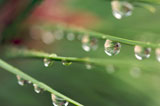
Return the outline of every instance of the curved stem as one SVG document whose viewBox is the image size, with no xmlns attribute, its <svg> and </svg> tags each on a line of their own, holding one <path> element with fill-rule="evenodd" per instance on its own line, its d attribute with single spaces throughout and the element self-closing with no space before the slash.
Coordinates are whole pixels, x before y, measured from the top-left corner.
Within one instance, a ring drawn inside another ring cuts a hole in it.
<svg viewBox="0 0 160 106">
<path fill-rule="evenodd" d="M 52 88 L 45 84 L 39 81 L 24 73 L 18 69 L 10 65 L 1 59 L 0 60 L 0 67 L 16 75 L 18 75 L 22 78 L 26 80 L 30 81 L 38 86 L 43 89 L 60 97 L 61 97 L 69 102 L 74 104 L 75 105 L 79 106 L 83 106 L 83 105 L 71 99 L 56 91 L 52 89 Z"/>
<path fill-rule="evenodd" d="M 113 41 L 118 42 L 124 44 L 133 46 L 138 45 L 145 47 L 158 48 L 160 48 L 160 45 L 152 43 L 145 42 L 132 40 L 127 39 L 114 36 L 110 35 L 104 34 L 97 32 L 92 31 L 81 28 L 73 27 L 74 26 L 70 27 L 72 26 L 59 25 L 58 28 L 59 29 L 69 32 L 78 33 L 78 34 L 84 36 L 82 35 L 87 35 L 91 37 L 95 37 L 101 39 L 105 39 L 103 40 L 109 39 Z M 51 25 L 46 25 L 44 26 L 40 26 L 44 29 L 49 30 L 54 30 L 56 29 L 55 26 Z"/>
</svg>

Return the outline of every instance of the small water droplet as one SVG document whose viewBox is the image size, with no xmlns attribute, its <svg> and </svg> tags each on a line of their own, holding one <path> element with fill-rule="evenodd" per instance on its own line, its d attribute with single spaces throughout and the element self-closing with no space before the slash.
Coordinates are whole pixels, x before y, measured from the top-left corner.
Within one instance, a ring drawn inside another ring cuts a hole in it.
<svg viewBox="0 0 160 106">
<path fill-rule="evenodd" d="M 18 83 L 19 85 L 24 86 L 24 85 L 26 82 L 26 80 L 22 79 L 19 75 L 15 76 L 17 77 Z"/>
<path fill-rule="evenodd" d="M 88 63 L 85 64 L 86 68 L 86 69 L 91 70 L 92 69 L 92 65 Z"/>
<path fill-rule="evenodd" d="M 120 19 L 126 16 L 128 16 L 132 15 L 133 7 L 133 5 L 131 3 L 124 1 L 113 0 L 111 3 L 112 9 L 113 14 L 115 18 Z"/>
<path fill-rule="evenodd" d="M 151 48 L 142 47 L 138 45 L 136 45 L 134 49 L 135 55 L 135 56 L 138 60 L 142 60 L 146 58 L 149 58 L 150 56 Z"/>
<path fill-rule="evenodd" d="M 96 50 L 98 47 L 97 42 L 99 41 L 95 38 L 91 38 L 91 40 L 88 35 L 86 35 L 82 37 L 82 48 L 87 52 L 89 52 L 91 50 Z"/>
<path fill-rule="evenodd" d="M 74 40 L 75 39 L 75 35 L 72 33 L 68 33 L 67 35 L 67 39 L 70 41 Z"/>
<path fill-rule="evenodd" d="M 90 47 L 89 40 L 90 42 L 90 40 L 88 35 L 86 35 L 82 37 L 82 48 L 87 52 L 89 52 L 91 48 Z"/>
<path fill-rule="evenodd" d="M 160 48 L 157 48 L 156 51 L 155 50 L 157 60 L 160 62 Z"/>
<path fill-rule="evenodd" d="M 96 38 L 92 38 L 90 42 L 91 48 L 92 50 L 96 50 L 98 47 L 98 43 L 97 45 L 98 40 Z"/>
<path fill-rule="evenodd" d="M 62 64 L 65 66 L 68 66 L 72 64 L 72 62 L 64 60 L 62 60 Z"/>
<path fill-rule="evenodd" d="M 39 93 L 43 91 L 43 89 L 39 87 L 35 84 L 33 84 L 34 87 L 34 91 L 37 93 Z"/>
<path fill-rule="evenodd" d="M 104 46 L 105 50 L 104 50 L 107 55 L 111 56 L 116 55 L 120 53 L 121 45 L 120 43 L 111 41 L 112 40 L 106 40 Z"/>
<path fill-rule="evenodd" d="M 140 77 L 141 73 L 141 69 L 137 67 L 133 67 L 130 71 L 130 75 L 135 78 L 136 78 Z"/>
<path fill-rule="evenodd" d="M 107 73 L 111 74 L 115 72 L 115 69 L 113 65 L 108 65 L 106 68 Z"/>
<path fill-rule="evenodd" d="M 53 32 L 46 31 L 48 32 L 44 32 L 41 37 L 42 41 L 46 44 L 50 44 L 54 42 L 55 39 L 52 33 Z"/>
<path fill-rule="evenodd" d="M 63 39 L 64 35 L 64 34 L 63 30 L 58 30 L 53 33 L 53 34 L 55 37 L 55 39 L 59 40 Z"/>
<path fill-rule="evenodd" d="M 51 96 L 52 102 L 54 106 L 68 106 L 69 102 L 62 98 L 53 94 L 51 94 Z"/>
<path fill-rule="evenodd" d="M 46 67 L 52 66 L 51 65 L 55 62 L 53 60 L 46 58 L 43 59 L 44 65 Z"/>
</svg>

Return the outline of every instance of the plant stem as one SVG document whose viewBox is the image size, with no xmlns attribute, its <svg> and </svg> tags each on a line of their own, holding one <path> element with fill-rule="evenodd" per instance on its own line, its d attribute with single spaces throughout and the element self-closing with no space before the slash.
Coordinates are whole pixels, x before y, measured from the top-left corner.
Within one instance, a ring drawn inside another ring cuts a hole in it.
<svg viewBox="0 0 160 106">
<path fill-rule="evenodd" d="M 160 45 L 152 43 L 139 41 L 131 40 L 127 39 L 114 36 L 110 35 L 104 34 L 97 32 L 92 31 L 81 28 L 73 27 L 74 26 L 59 25 L 57 29 L 63 30 L 68 32 L 72 32 L 77 34 L 78 32 L 78 35 L 83 35 L 81 36 L 85 35 L 89 35 L 88 36 L 97 38 L 107 40 L 105 39 L 110 39 L 110 40 L 124 44 L 133 46 L 137 45 L 145 47 L 156 48 L 160 48 Z M 51 25 L 45 25 L 40 27 L 44 28 L 42 29 L 49 30 L 54 30 L 56 29 L 55 26 Z"/>
<path fill-rule="evenodd" d="M 26 80 L 30 81 L 43 89 L 57 96 L 61 97 L 69 102 L 74 104 L 75 105 L 79 106 L 83 106 L 83 105 L 71 99 L 56 91 L 52 89 L 52 88 L 45 84 L 39 81 L 24 73 L 18 69 L 10 65 L 1 59 L 0 60 L 0 67 L 16 75 L 18 75 L 22 78 Z"/>
</svg>

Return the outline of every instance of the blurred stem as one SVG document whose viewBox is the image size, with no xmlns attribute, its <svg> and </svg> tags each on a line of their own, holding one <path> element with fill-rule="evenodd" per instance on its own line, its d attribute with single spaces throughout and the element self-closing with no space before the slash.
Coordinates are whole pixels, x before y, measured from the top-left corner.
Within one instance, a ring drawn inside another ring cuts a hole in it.
<svg viewBox="0 0 160 106">
<path fill-rule="evenodd" d="M 47 91 L 57 96 L 61 97 L 69 102 L 74 104 L 75 105 L 79 106 L 83 106 L 83 105 L 71 99 L 56 91 L 52 89 L 52 88 L 45 84 L 39 81 L 24 73 L 18 69 L 10 65 L 1 59 L 0 60 L 0 67 L 16 75 L 18 75 L 22 78 L 26 80 L 30 81 L 46 91 Z"/>
<path fill-rule="evenodd" d="M 133 46 L 138 45 L 144 47 L 156 48 L 160 48 L 160 45 L 152 43 L 139 41 L 131 40 L 123 38 L 117 37 L 112 35 L 104 34 L 97 32 L 88 30 L 81 28 L 79 28 L 71 26 L 62 25 L 58 25 L 58 28 L 53 25 L 45 25 L 40 27 L 42 27 L 42 29 L 49 30 L 53 30 L 57 29 L 58 30 L 60 29 L 68 32 L 72 32 L 77 34 L 78 32 L 78 35 L 83 35 L 81 36 L 85 35 L 89 35 L 88 36 L 97 38 L 107 40 L 105 39 L 110 39 L 110 40 L 124 44 Z"/>
</svg>

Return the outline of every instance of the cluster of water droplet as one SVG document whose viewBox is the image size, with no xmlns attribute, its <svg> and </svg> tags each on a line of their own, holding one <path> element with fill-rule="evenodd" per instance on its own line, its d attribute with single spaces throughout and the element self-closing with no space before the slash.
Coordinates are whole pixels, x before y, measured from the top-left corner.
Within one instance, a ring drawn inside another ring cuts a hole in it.
<svg viewBox="0 0 160 106">
<path fill-rule="evenodd" d="M 69 102 L 68 102 L 64 99 L 60 97 L 53 94 L 51 94 L 51 96 L 52 102 L 54 106 L 68 106 Z M 18 83 L 19 85 L 24 86 L 26 84 L 30 84 L 33 82 L 29 81 L 28 81 L 22 78 L 18 75 L 15 77 L 17 77 Z M 44 89 L 40 87 L 36 84 L 33 84 L 34 90 L 36 93 L 42 93 L 40 92 L 44 91 Z"/>
<path fill-rule="evenodd" d="M 112 12 L 114 17 L 118 19 L 122 19 L 124 17 L 132 15 L 133 5 L 130 3 L 126 1 L 113 0 L 112 2 L 111 0 Z"/>
</svg>

